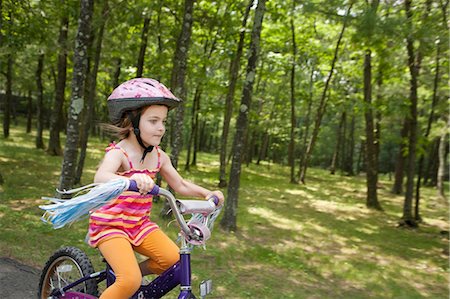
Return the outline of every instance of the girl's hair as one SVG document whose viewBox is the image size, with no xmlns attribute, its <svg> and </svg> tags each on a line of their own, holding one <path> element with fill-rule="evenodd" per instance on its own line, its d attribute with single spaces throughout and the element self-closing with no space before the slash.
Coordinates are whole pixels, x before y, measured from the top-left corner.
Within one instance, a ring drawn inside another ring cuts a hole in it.
<svg viewBox="0 0 450 299">
<path fill-rule="evenodd" d="M 124 139 L 128 137 L 133 127 L 130 119 L 125 115 L 124 115 L 121 120 L 117 122 L 114 124 L 110 124 L 104 123 L 100 125 L 102 130 L 107 134 L 114 137 L 118 138 L 120 140 Z"/>
</svg>

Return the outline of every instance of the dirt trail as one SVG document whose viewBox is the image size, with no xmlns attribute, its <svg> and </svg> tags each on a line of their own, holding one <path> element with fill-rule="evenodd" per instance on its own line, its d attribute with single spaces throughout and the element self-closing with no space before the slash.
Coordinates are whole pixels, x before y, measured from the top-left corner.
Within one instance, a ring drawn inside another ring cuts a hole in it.
<svg viewBox="0 0 450 299">
<path fill-rule="evenodd" d="M 9 258 L 0 258 L 0 298 L 5 299 L 20 299 L 37 298 L 37 292 L 40 272 L 36 269 L 22 264 Z"/>
</svg>

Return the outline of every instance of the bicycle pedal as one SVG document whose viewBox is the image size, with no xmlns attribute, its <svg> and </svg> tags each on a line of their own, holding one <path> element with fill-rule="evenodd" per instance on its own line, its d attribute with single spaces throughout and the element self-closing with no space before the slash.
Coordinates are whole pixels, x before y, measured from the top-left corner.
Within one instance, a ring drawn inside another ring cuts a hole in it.
<svg viewBox="0 0 450 299">
<path fill-rule="evenodd" d="M 206 280 L 203 280 L 200 284 L 199 289 L 200 287 L 200 294 L 201 298 L 205 298 L 204 297 L 212 292 L 212 280 L 210 279 Z"/>
</svg>

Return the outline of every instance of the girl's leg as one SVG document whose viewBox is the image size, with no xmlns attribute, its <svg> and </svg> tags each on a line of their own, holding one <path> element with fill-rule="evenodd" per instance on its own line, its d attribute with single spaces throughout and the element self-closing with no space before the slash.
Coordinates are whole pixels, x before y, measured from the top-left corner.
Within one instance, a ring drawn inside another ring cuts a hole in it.
<svg viewBox="0 0 450 299">
<path fill-rule="evenodd" d="M 141 282 L 141 273 L 131 245 L 127 239 L 118 237 L 101 242 L 98 247 L 103 256 L 112 268 L 116 276 L 116 281 L 101 294 L 100 299 L 121 299 L 130 297 L 139 289 Z"/>
<path fill-rule="evenodd" d="M 156 230 L 147 235 L 141 245 L 134 247 L 135 251 L 145 256 L 149 257 L 149 259 L 141 263 L 141 269 L 143 276 L 151 273 L 156 274 L 160 274 L 173 265 L 179 260 L 179 249 L 177 245 L 163 232 L 159 229 Z"/>
</svg>

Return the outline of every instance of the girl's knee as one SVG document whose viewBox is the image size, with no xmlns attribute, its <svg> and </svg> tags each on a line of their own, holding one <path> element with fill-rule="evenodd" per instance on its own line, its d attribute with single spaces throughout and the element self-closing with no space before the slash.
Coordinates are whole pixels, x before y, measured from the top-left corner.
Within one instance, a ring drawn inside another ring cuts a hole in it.
<svg viewBox="0 0 450 299">
<path fill-rule="evenodd" d="M 166 269 L 172 266 L 179 261 L 179 255 L 178 250 L 177 252 L 170 254 L 167 255 L 163 261 L 161 267 L 162 265 L 162 268 Z"/>
<path fill-rule="evenodd" d="M 120 288 L 120 289 L 125 290 L 129 293 L 129 297 L 135 293 L 139 288 L 141 284 L 142 279 L 141 272 L 139 271 L 131 271 L 133 272 L 124 273 L 116 277 L 116 282 Z"/>
</svg>

